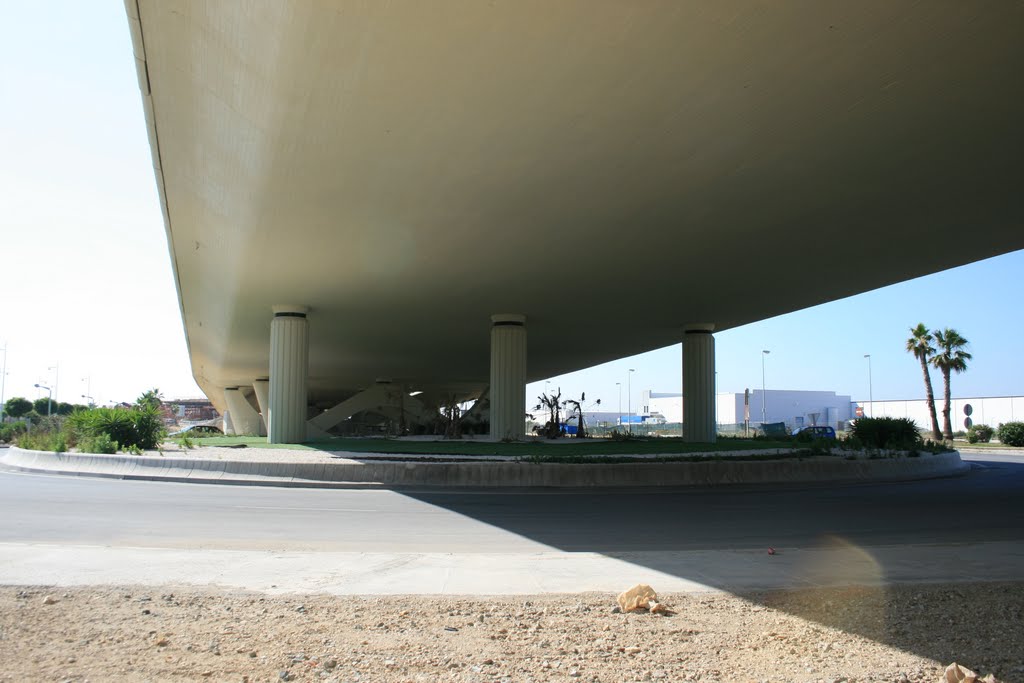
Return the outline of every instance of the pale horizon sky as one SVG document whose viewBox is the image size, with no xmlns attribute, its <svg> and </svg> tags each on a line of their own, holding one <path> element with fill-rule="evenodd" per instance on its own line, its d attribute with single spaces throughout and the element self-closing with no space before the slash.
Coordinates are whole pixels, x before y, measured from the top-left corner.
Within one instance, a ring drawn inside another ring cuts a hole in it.
<svg viewBox="0 0 1024 683">
<path fill-rule="evenodd" d="M 32 385 L 54 383 L 59 364 L 58 400 L 77 403 L 90 393 L 98 403 L 131 400 L 153 386 L 175 399 L 202 395 L 191 375 L 154 176 L 123 2 L 0 3 L 0 237 L 3 248 L 0 348 L 7 347 L 3 398 L 46 396 Z M 967 373 L 953 378 L 953 396 L 1024 395 L 1024 370 L 1020 361 L 1024 326 L 1019 306 L 1024 292 L 1024 250 L 717 334 L 718 390 L 760 389 L 762 349 L 771 350 L 764 367 L 768 389 L 828 390 L 865 400 L 869 391 L 866 352 L 871 354 L 874 399 L 915 399 L 924 396 L 920 367 L 904 349 L 909 327 L 921 321 L 930 327 L 954 327 L 970 340 L 974 358 Z M 634 368 L 631 405 L 635 406 L 643 390 L 680 391 L 681 357 L 678 345 L 552 379 L 567 394 L 603 398 L 603 410 L 616 410 L 621 381 L 625 411 L 628 368 Z M 526 388 L 530 405 L 545 386 L 541 381 Z M 956 249 L 956 244 L 921 244 L 922 249 Z M 481 324 L 481 343 L 488 343 L 487 321 Z M 941 394 L 941 376 L 932 372 L 937 394 Z M 841 253 L 822 253 L 822 258 L 843 258 Z M 621 317 L 624 311 L 609 311 L 610 320 Z"/>
</svg>

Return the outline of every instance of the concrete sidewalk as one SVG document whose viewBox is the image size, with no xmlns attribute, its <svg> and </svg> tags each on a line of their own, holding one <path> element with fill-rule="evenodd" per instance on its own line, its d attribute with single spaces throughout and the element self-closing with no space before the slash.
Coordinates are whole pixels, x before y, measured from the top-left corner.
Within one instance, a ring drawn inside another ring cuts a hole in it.
<svg viewBox="0 0 1024 683">
<path fill-rule="evenodd" d="M 842 456 L 816 456 L 800 459 L 744 461 L 712 460 L 705 462 L 651 462 L 645 457 L 629 463 L 589 464 L 535 463 L 520 461 L 481 461 L 425 462 L 414 457 L 408 460 L 358 460 L 327 456 L 320 462 L 290 462 L 284 459 L 269 461 L 265 452 L 258 461 L 233 454 L 231 460 L 145 455 L 101 455 L 41 452 L 12 448 L 0 458 L 0 466 L 19 471 L 125 479 L 202 483 L 329 488 L 373 487 L 591 487 L 712 486 L 747 484 L 878 481 L 898 481 L 963 475 L 971 467 L 962 461 L 958 452 L 891 458 L 849 458 Z"/>
<path fill-rule="evenodd" d="M 648 583 L 661 592 L 708 592 L 851 585 L 884 586 L 891 583 L 1015 581 L 1024 575 L 1024 547 L 1020 543 L 996 542 L 952 546 L 920 544 L 859 547 L 837 540 L 815 548 L 778 548 L 774 556 L 763 550 L 717 550 L 630 552 L 613 554 L 552 552 L 524 553 L 379 553 L 195 550 L 2 543 L 0 549 L 3 583 L 11 585 L 142 585 L 147 586 L 198 585 L 276 593 L 385 594 L 450 594 L 503 595 L 548 593 L 617 592 L 636 583 Z"/>
</svg>

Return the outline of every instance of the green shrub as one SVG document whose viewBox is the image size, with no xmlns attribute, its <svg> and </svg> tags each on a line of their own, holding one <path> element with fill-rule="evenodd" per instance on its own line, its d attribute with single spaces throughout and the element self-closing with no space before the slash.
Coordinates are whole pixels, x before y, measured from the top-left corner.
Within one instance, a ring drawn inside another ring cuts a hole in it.
<svg viewBox="0 0 1024 683">
<path fill-rule="evenodd" d="M 981 424 L 974 424 L 966 431 L 966 437 L 969 443 L 989 443 L 994 432 L 993 428 L 987 425 Z"/>
<path fill-rule="evenodd" d="M 866 448 L 901 450 L 908 450 L 913 451 L 924 446 L 916 423 L 912 420 L 905 418 L 877 417 L 879 418 L 860 418 L 856 420 L 852 428 L 852 437 Z"/>
<path fill-rule="evenodd" d="M 129 409 L 123 408 L 97 408 L 72 413 L 67 419 L 73 432 L 83 439 L 105 435 L 112 441 L 117 442 L 122 449 L 128 450 L 134 447 L 144 451 L 154 449 L 159 445 L 166 433 L 158 411 L 150 407 Z"/>
<path fill-rule="evenodd" d="M 0 442 L 6 443 L 10 443 L 15 441 L 17 437 L 27 431 L 27 424 L 19 421 L 0 425 Z"/>
<path fill-rule="evenodd" d="M 84 453 L 107 454 L 112 454 L 116 453 L 119 447 L 118 443 L 110 438 L 107 434 L 100 434 L 96 436 L 86 437 L 81 440 L 78 447 L 80 451 Z"/>
<path fill-rule="evenodd" d="M 1006 445 L 1019 447 L 1024 445 L 1024 422 L 1010 422 L 999 425 L 997 434 L 1000 442 Z"/>
<path fill-rule="evenodd" d="M 18 436 L 16 442 L 17 446 L 28 450 L 47 451 L 51 451 L 59 453 L 66 452 L 68 447 L 66 435 L 62 431 L 37 428 L 30 432 L 26 432 Z"/>
</svg>

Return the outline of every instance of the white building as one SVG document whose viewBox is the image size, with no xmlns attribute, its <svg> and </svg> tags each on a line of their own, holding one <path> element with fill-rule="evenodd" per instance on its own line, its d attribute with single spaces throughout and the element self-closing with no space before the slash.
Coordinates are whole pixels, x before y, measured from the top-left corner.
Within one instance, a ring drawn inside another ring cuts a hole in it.
<svg viewBox="0 0 1024 683">
<path fill-rule="evenodd" d="M 751 427 L 766 422 L 771 423 L 784 422 L 791 429 L 812 424 L 827 425 L 841 431 L 855 415 L 850 396 L 828 391 L 752 390 L 747 400 L 744 393 L 721 392 L 716 395 L 716 421 L 721 430 L 736 425 L 742 426 L 747 418 Z M 662 414 L 668 423 L 682 422 L 683 408 L 682 394 L 644 391 L 638 414 L 645 415 Z"/>
<path fill-rule="evenodd" d="M 953 431 L 964 431 L 972 424 L 984 424 L 995 427 L 1002 423 L 1016 421 L 1024 421 L 1024 396 L 1012 396 L 1008 397 L 979 397 L 957 398 L 951 400 L 951 424 Z M 859 401 L 854 403 L 855 416 L 908 418 L 914 420 L 920 429 L 931 429 L 931 421 L 925 398 L 913 400 Z M 940 429 L 944 426 L 942 412 L 945 401 L 937 395 L 936 400 L 936 411 Z"/>
</svg>

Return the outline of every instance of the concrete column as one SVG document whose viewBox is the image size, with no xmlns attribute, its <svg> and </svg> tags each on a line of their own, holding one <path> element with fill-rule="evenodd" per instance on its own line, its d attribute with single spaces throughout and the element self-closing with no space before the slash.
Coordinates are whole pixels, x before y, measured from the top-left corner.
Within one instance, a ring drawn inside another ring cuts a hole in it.
<svg viewBox="0 0 1024 683">
<path fill-rule="evenodd" d="M 307 308 L 302 306 L 281 306 L 273 306 L 274 317 L 271 325 L 270 374 L 268 408 L 265 414 L 269 443 L 300 443 L 306 440 L 308 358 L 308 337 Z"/>
<path fill-rule="evenodd" d="M 683 388 L 683 432 L 684 440 L 692 442 L 715 443 L 717 434 L 715 384 L 715 344 L 711 325 L 694 325 L 686 329 L 682 346 Z"/>
<path fill-rule="evenodd" d="M 523 439 L 525 435 L 525 394 L 527 353 L 526 316 L 518 314 L 498 314 L 492 316 L 490 376 L 490 435 L 493 440 L 510 439 Z"/>
<path fill-rule="evenodd" d="M 253 381 L 253 386 L 257 402 L 260 415 L 260 430 L 259 434 L 262 436 L 267 436 L 266 425 L 266 418 L 269 406 L 269 378 L 260 378 Z"/>
<path fill-rule="evenodd" d="M 259 415 L 248 401 L 239 387 L 226 387 L 225 392 L 225 400 L 230 418 L 232 433 L 239 435 L 258 435 L 260 424 Z"/>
</svg>

